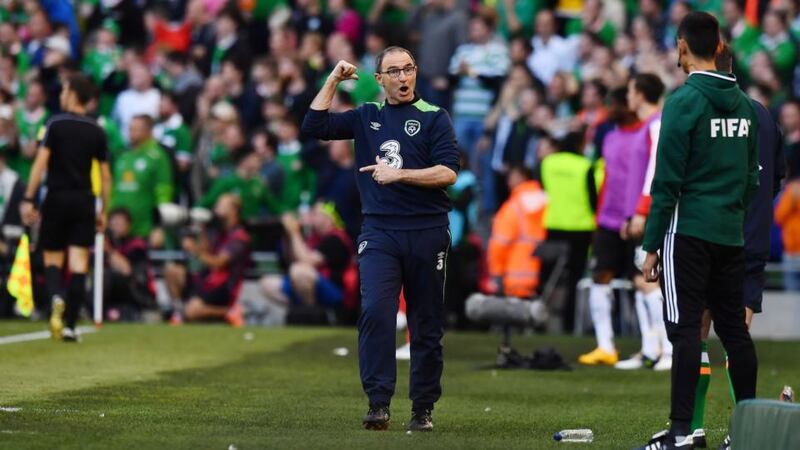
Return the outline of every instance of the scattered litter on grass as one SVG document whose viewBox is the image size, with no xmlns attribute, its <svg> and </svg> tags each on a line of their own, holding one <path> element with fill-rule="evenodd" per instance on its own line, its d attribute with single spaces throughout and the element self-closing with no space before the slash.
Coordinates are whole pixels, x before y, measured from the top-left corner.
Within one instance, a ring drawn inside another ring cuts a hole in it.
<svg viewBox="0 0 800 450">
<path fill-rule="evenodd" d="M 491 411 L 492 409 L 492 408 L 487 406 L 484 410 L 484 412 L 488 412 L 487 413 Z"/>
<path fill-rule="evenodd" d="M 18 407 L 0 407 L 0 411 L 7 412 L 18 412 L 22 409 Z"/>
<path fill-rule="evenodd" d="M 105 416 L 105 414 L 104 413 L 100 413 L 99 416 L 100 418 L 104 418 Z"/>
<path fill-rule="evenodd" d="M 349 350 L 345 347 L 334 348 L 333 353 L 334 355 L 344 357 L 348 355 L 349 354 Z"/>
<path fill-rule="evenodd" d="M 228 450 L 237 450 L 237 448 L 234 444 L 230 444 L 228 448 Z"/>
<path fill-rule="evenodd" d="M 254 340 L 254 334 L 251 332 L 246 332 L 243 337 L 245 341 L 250 341 Z"/>
<path fill-rule="evenodd" d="M 410 430 L 409 429 L 406 433 L 407 436 L 411 436 L 412 435 L 412 431 Z"/>
</svg>

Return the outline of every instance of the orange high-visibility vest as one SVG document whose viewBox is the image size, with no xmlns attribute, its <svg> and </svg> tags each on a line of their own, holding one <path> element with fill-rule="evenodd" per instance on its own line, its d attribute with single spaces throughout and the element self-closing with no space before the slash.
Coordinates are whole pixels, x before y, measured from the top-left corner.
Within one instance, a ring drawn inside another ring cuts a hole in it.
<svg viewBox="0 0 800 450">
<path fill-rule="evenodd" d="M 532 297 L 539 283 L 540 260 L 532 255 L 539 243 L 545 239 L 546 235 L 543 219 L 547 198 L 537 181 L 527 181 L 514 188 L 509 198 L 501 207 L 494 219 L 488 253 L 489 272 L 494 277 L 502 277 L 504 295 L 526 298 Z"/>
</svg>

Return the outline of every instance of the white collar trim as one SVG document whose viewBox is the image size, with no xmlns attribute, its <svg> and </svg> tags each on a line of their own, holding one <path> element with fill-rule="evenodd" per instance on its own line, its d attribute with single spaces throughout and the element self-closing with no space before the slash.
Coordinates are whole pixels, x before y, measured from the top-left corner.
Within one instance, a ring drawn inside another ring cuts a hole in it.
<svg viewBox="0 0 800 450">
<path fill-rule="evenodd" d="M 728 81 L 735 82 L 737 81 L 735 77 L 730 77 L 711 72 L 707 71 L 694 71 L 689 74 L 689 76 L 695 75 L 696 74 L 709 76 L 719 78 Z"/>
</svg>

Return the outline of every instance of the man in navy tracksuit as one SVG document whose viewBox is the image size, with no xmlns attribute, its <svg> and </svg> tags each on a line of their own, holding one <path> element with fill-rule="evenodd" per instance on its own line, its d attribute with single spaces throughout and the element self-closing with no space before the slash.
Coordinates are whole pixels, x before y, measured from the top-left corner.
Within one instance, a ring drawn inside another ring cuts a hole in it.
<svg viewBox="0 0 800 450">
<path fill-rule="evenodd" d="M 453 128 L 447 112 L 418 98 L 414 92 L 417 70 L 415 60 L 409 51 L 400 47 L 389 47 L 377 57 L 375 79 L 384 87 L 386 102 L 366 104 L 344 113 L 328 113 L 337 85 L 344 80 L 357 79 L 356 67 L 344 61 L 339 62 L 312 103 L 302 125 L 303 134 L 325 140 L 355 139 L 356 174 L 364 218 L 361 234 L 358 238 L 358 255 L 362 300 L 362 314 L 359 321 L 359 361 L 362 386 L 369 399 L 369 410 L 362 424 L 368 429 L 386 429 L 390 418 L 389 407 L 396 383 L 395 331 L 400 289 L 404 289 L 411 343 L 410 397 L 412 401 L 412 415 L 408 430 L 428 431 L 432 429 L 431 412 L 441 393 L 444 284 L 446 259 L 450 243 L 447 214 L 451 207 L 445 188 L 455 182 L 459 165 L 459 157 Z"/>
</svg>

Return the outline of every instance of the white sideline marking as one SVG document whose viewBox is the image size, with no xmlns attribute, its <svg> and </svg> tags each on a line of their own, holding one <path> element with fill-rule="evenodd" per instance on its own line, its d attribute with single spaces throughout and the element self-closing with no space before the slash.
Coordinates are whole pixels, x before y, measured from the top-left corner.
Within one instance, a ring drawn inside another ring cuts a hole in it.
<svg viewBox="0 0 800 450">
<path fill-rule="evenodd" d="M 21 408 L 17 407 L 0 407 L 0 411 L 7 412 L 17 412 L 21 410 Z"/>
<path fill-rule="evenodd" d="M 0 345 L 31 341 L 47 339 L 51 338 L 49 331 L 42 331 L 38 332 L 34 332 L 0 337 Z M 86 326 L 84 327 L 78 327 L 77 331 L 81 334 L 87 334 L 97 332 L 96 328 Z"/>
</svg>

